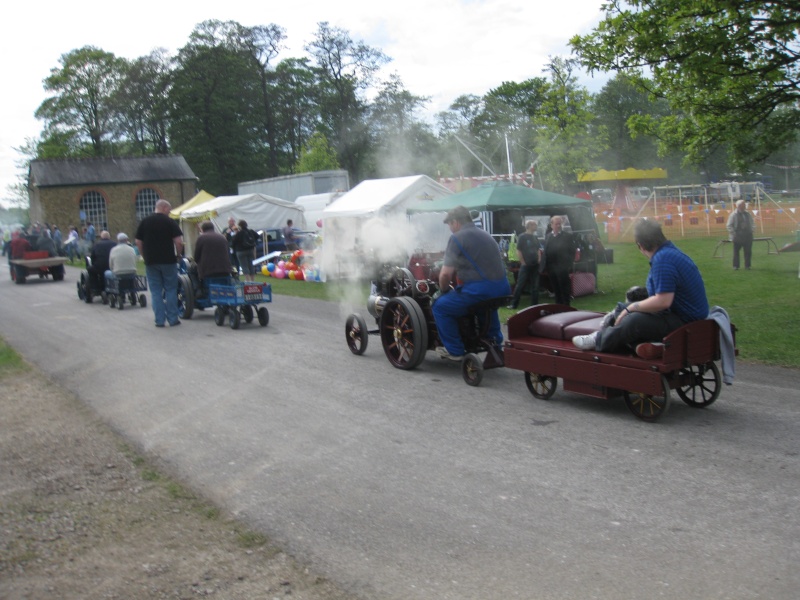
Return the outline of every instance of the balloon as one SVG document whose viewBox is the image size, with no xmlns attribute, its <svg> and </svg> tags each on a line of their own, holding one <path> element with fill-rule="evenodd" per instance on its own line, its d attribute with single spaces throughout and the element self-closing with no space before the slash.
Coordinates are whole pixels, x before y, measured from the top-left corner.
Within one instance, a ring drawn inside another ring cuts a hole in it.
<svg viewBox="0 0 800 600">
<path fill-rule="evenodd" d="M 274 277 L 279 279 L 283 279 L 284 278 L 286 274 L 284 270 L 280 268 L 276 268 L 273 274 Z"/>
<path fill-rule="evenodd" d="M 276 269 L 276 265 L 273 263 L 271 262 L 266 265 L 270 273 L 273 273 Z"/>
<path fill-rule="evenodd" d="M 323 227 L 323 223 L 322 219 L 318 219 L 316 222 L 316 224 L 318 228 L 322 228 Z"/>
<path fill-rule="evenodd" d="M 268 276 L 269 276 L 269 270 L 267 266 L 268 265 L 262 265 L 261 271 L 263 275 Z"/>
<path fill-rule="evenodd" d="M 288 273 L 288 278 L 291 280 L 295 280 L 295 272 L 292 270 L 291 269 Z"/>
<path fill-rule="evenodd" d="M 297 271 L 294 271 L 294 276 L 295 280 L 302 281 L 304 280 L 304 273 L 302 270 L 298 269 Z"/>
<path fill-rule="evenodd" d="M 284 268 L 286 263 L 285 262 L 284 260 L 280 260 L 277 264 L 278 267 L 282 269 Z"/>
</svg>

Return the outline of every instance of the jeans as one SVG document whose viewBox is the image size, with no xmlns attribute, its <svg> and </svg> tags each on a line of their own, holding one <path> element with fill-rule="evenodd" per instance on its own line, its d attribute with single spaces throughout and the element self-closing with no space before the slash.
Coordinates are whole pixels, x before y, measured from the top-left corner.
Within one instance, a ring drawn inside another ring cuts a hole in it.
<svg viewBox="0 0 800 600">
<path fill-rule="evenodd" d="M 666 335 L 684 325 L 683 320 L 674 313 L 667 311 L 663 311 L 656 313 L 650 313 L 634 312 L 627 315 L 618 326 L 616 325 L 600 331 L 596 343 L 597 350 L 601 352 L 615 352 L 633 350 L 639 343 L 648 342 L 660 342 Z"/>
<path fill-rule="evenodd" d="M 519 270 L 518 277 L 511 305 L 514 308 L 518 307 L 522 294 L 529 281 L 531 288 L 531 305 L 538 305 L 539 287 L 539 267 L 538 263 L 532 266 L 525 265 L 521 265 Z"/>
<path fill-rule="evenodd" d="M 146 265 L 146 274 L 151 294 L 151 299 L 156 325 L 163 326 L 166 320 L 170 325 L 176 324 L 179 320 L 177 295 L 178 277 L 178 268 L 176 263 Z"/>
<path fill-rule="evenodd" d="M 480 281 L 467 283 L 443 295 L 434 302 L 432 309 L 440 340 L 449 353 L 454 356 L 461 356 L 465 354 L 465 350 L 458 326 L 458 319 L 467 315 L 471 306 L 490 299 L 510 295 L 510 286 L 506 278 L 496 281 Z M 498 345 L 502 344 L 503 338 L 498 313 L 495 309 L 491 313 L 488 334 Z"/>
<path fill-rule="evenodd" d="M 249 250 L 241 251 L 236 252 L 237 259 L 244 275 L 248 275 L 255 276 L 255 268 L 252 262 L 255 258 L 253 249 Z"/>
</svg>

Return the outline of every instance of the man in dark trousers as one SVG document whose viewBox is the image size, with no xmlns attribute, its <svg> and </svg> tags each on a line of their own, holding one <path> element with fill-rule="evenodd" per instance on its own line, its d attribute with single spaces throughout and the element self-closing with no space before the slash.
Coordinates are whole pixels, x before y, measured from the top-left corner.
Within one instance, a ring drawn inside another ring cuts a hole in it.
<svg viewBox="0 0 800 600">
<path fill-rule="evenodd" d="M 517 240 L 517 250 L 520 261 L 520 266 L 516 285 L 512 301 L 508 308 L 513 309 L 517 308 L 523 292 L 527 284 L 530 283 L 531 289 L 531 305 L 538 305 L 539 271 L 539 263 L 540 243 L 536 232 L 539 225 L 533 219 L 526 222 L 526 231 Z"/>
<path fill-rule="evenodd" d="M 92 247 L 90 256 L 91 264 L 87 269 L 92 280 L 92 289 L 101 291 L 105 289 L 105 272 L 110 270 L 109 256 L 111 252 L 117 243 L 110 239 L 109 231 L 103 230 L 100 235 L 100 240 Z"/>
<path fill-rule="evenodd" d="M 171 206 L 167 200 L 159 199 L 156 204 L 154 213 L 143 219 L 140 223 L 135 236 L 136 245 L 145 262 L 148 285 L 150 289 L 156 327 L 164 328 L 166 320 L 171 327 L 180 325 L 177 294 L 178 276 L 177 261 L 183 250 L 183 241 L 182 232 L 176 221 L 169 217 Z"/>
<path fill-rule="evenodd" d="M 748 271 L 751 267 L 751 259 L 753 239 L 753 233 L 755 225 L 752 217 L 746 209 L 746 202 L 741 199 L 736 202 L 736 208 L 730 215 L 726 226 L 729 233 L 729 237 L 733 244 L 733 269 L 738 271 L 740 264 L 740 250 L 743 250 L 744 256 L 744 266 Z"/>
<path fill-rule="evenodd" d="M 545 265 L 555 296 L 555 303 L 569 306 L 572 295 L 570 273 L 573 267 L 576 246 L 572 234 L 563 231 L 563 217 L 556 215 L 551 218 L 551 225 L 552 231 L 548 235 L 545 241 L 544 250 Z"/>
</svg>

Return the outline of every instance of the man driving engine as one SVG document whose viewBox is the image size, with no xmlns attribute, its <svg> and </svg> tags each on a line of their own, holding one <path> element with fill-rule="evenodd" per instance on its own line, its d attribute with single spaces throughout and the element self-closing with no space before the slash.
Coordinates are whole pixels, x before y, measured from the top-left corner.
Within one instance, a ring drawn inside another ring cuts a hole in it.
<svg viewBox="0 0 800 600">
<path fill-rule="evenodd" d="M 439 276 L 439 287 L 442 295 L 433 303 L 432 310 L 442 346 L 436 350 L 442 357 L 457 361 L 462 359 L 466 351 L 459 332 L 458 319 L 468 314 L 470 307 L 483 301 L 499 297 L 510 296 L 511 292 L 499 246 L 488 232 L 476 228 L 468 211 L 464 206 L 457 206 L 448 212 L 443 222 L 449 225 L 452 234 L 448 242 L 444 258 L 444 263 Z M 503 343 L 503 337 L 497 310 L 492 310 L 488 335 L 499 345 Z M 455 274 L 456 278 L 455 288 L 450 284 Z"/>
</svg>

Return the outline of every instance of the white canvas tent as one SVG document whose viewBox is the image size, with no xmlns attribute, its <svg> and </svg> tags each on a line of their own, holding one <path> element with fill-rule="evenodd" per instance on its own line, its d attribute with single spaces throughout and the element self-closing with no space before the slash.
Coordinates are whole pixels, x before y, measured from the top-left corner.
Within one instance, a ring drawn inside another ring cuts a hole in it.
<svg viewBox="0 0 800 600">
<path fill-rule="evenodd" d="M 323 212 L 325 208 L 337 199 L 342 196 L 344 192 L 338 191 L 333 192 L 298 196 L 295 200 L 296 204 L 304 208 L 307 231 L 317 232 L 321 229 L 321 225 L 323 217 Z"/>
<path fill-rule="evenodd" d="M 401 254 L 409 255 L 417 250 L 426 249 L 426 245 L 432 242 L 445 247 L 438 238 L 449 234 L 439 215 L 432 218 L 437 222 L 430 227 L 421 222 L 411 226 L 405 209 L 425 200 L 433 200 L 452 194 L 450 190 L 424 174 L 405 177 L 365 180 L 323 209 L 323 253 L 321 264 L 324 273 L 331 276 L 363 276 L 358 271 L 364 262 L 394 260 Z"/>
<path fill-rule="evenodd" d="M 261 229 L 283 227 L 288 219 L 292 219 L 296 228 L 305 229 L 304 209 L 294 203 L 260 193 L 242 195 L 220 196 L 182 211 L 180 217 L 187 254 L 191 254 L 197 235 L 197 224 L 204 220 L 211 220 L 219 231 L 225 230 L 230 216 L 237 220 L 244 219 L 250 228 L 257 231 Z"/>
</svg>

